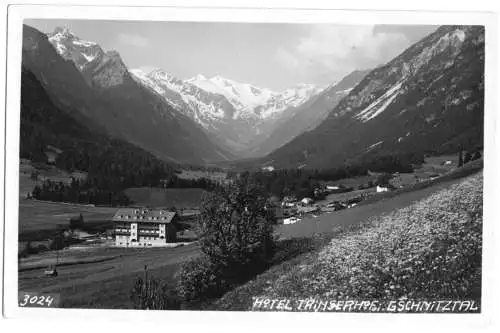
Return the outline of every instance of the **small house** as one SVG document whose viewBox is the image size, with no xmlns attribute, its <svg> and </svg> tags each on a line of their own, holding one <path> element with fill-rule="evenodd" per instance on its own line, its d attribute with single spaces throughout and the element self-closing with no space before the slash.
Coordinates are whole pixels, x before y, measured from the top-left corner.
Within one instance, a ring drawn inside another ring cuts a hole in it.
<svg viewBox="0 0 500 333">
<path fill-rule="evenodd" d="M 295 207 L 297 199 L 295 197 L 291 196 L 285 196 L 282 201 L 281 206 L 284 207 Z"/>
<path fill-rule="evenodd" d="M 296 223 L 300 221 L 300 219 L 296 217 L 291 217 L 289 218 L 285 218 L 283 221 L 284 224 L 292 224 Z"/>
<path fill-rule="evenodd" d="M 262 171 L 264 171 L 271 172 L 275 170 L 274 166 L 265 166 L 267 167 L 262 167 Z"/>
<path fill-rule="evenodd" d="M 306 197 L 301 200 L 301 204 L 305 205 L 307 205 L 305 206 L 310 205 L 314 203 L 314 200 L 310 198 Z"/>
<path fill-rule="evenodd" d="M 297 211 L 300 216 L 304 216 L 305 215 L 314 213 L 322 211 L 321 210 L 321 208 L 317 206 L 306 206 L 302 207 L 299 207 L 299 209 Z"/>
<path fill-rule="evenodd" d="M 381 186 L 377 185 L 376 190 L 377 193 L 386 192 L 388 192 L 389 188 L 388 190 L 388 187 Z"/>
</svg>

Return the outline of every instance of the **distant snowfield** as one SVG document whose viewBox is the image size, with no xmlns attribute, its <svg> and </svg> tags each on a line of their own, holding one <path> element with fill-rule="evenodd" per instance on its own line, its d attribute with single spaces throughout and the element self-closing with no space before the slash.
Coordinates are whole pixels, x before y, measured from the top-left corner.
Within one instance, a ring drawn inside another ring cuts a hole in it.
<svg viewBox="0 0 500 333">
<path fill-rule="evenodd" d="M 313 96 L 319 93 L 322 89 L 314 85 L 306 84 L 301 84 L 285 90 L 281 92 L 275 92 L 266 88 L 261 88 L 245 83 L 240 83 L 220 76 L 216 76 L 209 79 L 202 75 L 199 75 L 184 81 L 192 84 L 205 91 L 225 96 L 237 111 L 233 117 L 235 119 L 242 117 L 256 117 L 265 119 L 283 111 L 290 106 L 297 107 Z M 255 112 L 255 109 L 259 107 L 263 109 L 258 116 Z"/>
</svg>

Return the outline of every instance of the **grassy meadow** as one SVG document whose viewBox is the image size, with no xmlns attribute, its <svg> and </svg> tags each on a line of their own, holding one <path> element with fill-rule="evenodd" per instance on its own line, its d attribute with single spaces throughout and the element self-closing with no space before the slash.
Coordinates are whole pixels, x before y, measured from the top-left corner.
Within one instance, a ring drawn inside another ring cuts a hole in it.
<svg viewBox="0 0 500 333">
<path fill-rule="evenodd" d="M 125 194 L 133 201 L 133 205 L 151 207 L 175 207 L 178 209 L 195 209 L 199 208 L 204 190 L 196 188 L 153 188 L 142 187 L 138 188 L 130 188 L 125 190 Z"/>
<path fill-rule="evenodd" d="M 82 214 L 85 222 L 111 220 L 117 209 L 110 207 L 95 207 L 77 204 L 72 204 L 32 200 L 20 199 L 19 206 L 19 233 L 22 233 L 48 229 L 55 229 L 60 225 L 69 225 L 69 219 L 77 217 Z"/>
</svg>

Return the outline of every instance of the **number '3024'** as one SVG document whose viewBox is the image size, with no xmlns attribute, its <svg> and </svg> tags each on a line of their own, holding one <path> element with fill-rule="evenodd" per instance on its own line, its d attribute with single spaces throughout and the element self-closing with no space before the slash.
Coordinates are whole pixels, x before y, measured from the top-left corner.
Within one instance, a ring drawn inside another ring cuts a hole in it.
<svg viewBox="0 0 500 333">
<path fill-rule="evenodd" d="M 34 307 L 32 306 L 41 307 L 51 307 L 54 301 L 54 297 L 53 297 L 49 295 L 36 295 L 24 294 L 21 299 L 19 303 L 20 308 L 21 307 Z"/>
</svg>

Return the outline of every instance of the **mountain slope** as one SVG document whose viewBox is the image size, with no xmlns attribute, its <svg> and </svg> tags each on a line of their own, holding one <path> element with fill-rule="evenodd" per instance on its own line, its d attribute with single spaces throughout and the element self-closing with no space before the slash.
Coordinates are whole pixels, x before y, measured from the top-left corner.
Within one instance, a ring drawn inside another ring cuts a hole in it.
<svg viewBox="0 0 500 333">
<path fill-rule="evenodd" d="M 293 113 L 293 115 L 276 126 L 268 138 L 258 146 L 255 150 L 251 152 L 251 155 L 256 157 L 260 156 L 264 156 L 268 154 L 289 142 L 294 138 L 302 133 L 313 129 L 317 126 L 326 118 L 328 114 L 338 103 L 341 99 L 347 95 L 354 86 L 370 71 L 366 70 L 356 70 L 346 76 L 339 82 L 328 87 L 318 94 L 299 106 L 294 110 L 287 111 L 287 113 Z"/>
<path fill-rule="evenodd" d="M 55 162 L 57 167 L 70 172 L 76 170 L 88 172 L 87 181 L 79 186 L 96 191 L 111 191 L 110 195 L 114 195 L 122 189 L 131 186 L 142 186 L 151 181 L 158 181 L 174 175 L 174 168 L 160 160 L 150 153 L 135 146 L 123 140 L 110 138 L 106 135 L 92 129 L 83 124 L 81 114 L 77 120 L 71 114 L 55 105 L 35 75 L 27 67 L 22 66 L 21 87 L 20 140 L 20 157 L 29 159 L 34 162 L 47 162 L 46 150 L 48 146 L 57 147 L 58 155 Z M 87 119 L 87 123 L 91 124 L 92 120 Z"/>
<path fill-rule="evenodd" d="M 310 85 L 300 85 L 277 93 L 270 90 L 256 87 L 249 84 L 244 84 L 218 76 L 208 79 L 201 75 L 187 80 L 181 80 L 160 69 L 156 69 L 148 73 L 138 70 L 130 70 L 137 81 L 159 94 L 181 113 L 189 117 L 200 125 L 222 146 L 241 156 L 246 156 L 247 152 L 259 146 L 263 140 L 269 136 L 278 124 L 294 115 L 289 110 L 304 103 L 319 92 L 320 88 Z"/>
<path fill-rule="evenodd" d="M 105 53 L 94 43 L 79 40 L 76 36 L 63 29 L 59 29 L 48 36 L 28 26 L 24 26 L 23 35 L 23 64 L 33 72 L 56 103 L 60 108 L 73 114 L 82 114 L 113 136 L 119 137 L 153 153 L 163 159 L 179 163 L 203 164 L 228 158 L 228 153 L 216 146 L 204 132 L 187 117 L 175 111 L 162 97 L 138 84 L 129 73 L 118 53 L 114 52 Z"/>
<path fill-rule="evenodd" d="M 337 105 L 323 122 L 314 130 L 303 134 L 269 155 L 264 161 L 281 167 L 302 166 L 313 168 L 324 168 L 341 165 L 348 159 L 355 159 L 370 155 L 390 154 L 398 152 L 412 152 L 432 154 L 457 152 L 460 148 L 467 149 L 482 147 L 484 110 L 484 28 L 480 26 L 443 26 L 408 49 L 387 64 L 372 71 Z"/>
</svg>

